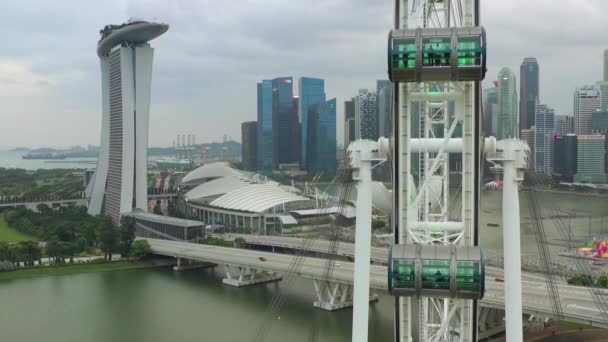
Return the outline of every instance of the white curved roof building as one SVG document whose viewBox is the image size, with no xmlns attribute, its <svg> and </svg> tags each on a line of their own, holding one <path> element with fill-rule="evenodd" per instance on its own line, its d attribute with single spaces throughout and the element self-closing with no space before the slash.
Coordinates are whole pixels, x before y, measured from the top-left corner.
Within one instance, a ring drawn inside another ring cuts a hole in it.
<svg viewBox="0 0 608 342">
<path fill-rule="evenodd" d="M 203 183 L 213 179 L 229 176 L 233 176 L 243 178 L 252 176 L 250 173 L 232 168 L 227 162 L 216 162 L 212 163 L 206 164 L 190 172 L 182 179 L 182 183 L 188 184 L 192 184 Z"/>
<path fill-rule="evenodd" d="M 264 176 L 256 173 L 247 172 L 235 169 L 225 162 L 218 162 L 204 165 L 192 171 L 182 179 L 182 185 L 187 188 L 194 186 L 184 196 L 193 215 L 210 225 L 222 225 L 231 230 L 263 234 L 273 234 L 279 232 L 287 225 L 292 226 L 299 222 L 288 212 L 313 208 L 314 204 L 312 199 L 300 195 L 297 189 L 269 180 Z"/>
<path fill-rule="evenodd" d="M 282 212 L 286 204 L 295 203 L 310 206 L 310 199 L 299 195 L 297 189 L 281 185 L 275 181 L 270 181 L 265 177 L 255 173 L 246 172 L 232 168 L 228 163 L 220 162 L 207 164 L 196 169 L 185 176 L 182 181 L 186 185 L 200 183 L 184 195 L 189 202 L 227 210 L 255 213 L 263 213 L 267 211 L 277 212 L 276 207 L 280 206 Z"/>
<path fill-rule="evenodd" d="M 185 194 L 185 198 L 190 201 L 204 198 L 208 198 L 225 194 L 252 184 L 254 183 L 233 175 L 218 178 L 208 181 L 197 186 Z"/>
<path fill-rule="evenodd" d="M 230 192 L 211 202 L 212 206 L 239 211 L 254 212 L 261 213 L 278 206 L 283 206 L 286 204 L 296 202 L 306 202 L 302 204 L 309 205 L 311 199 L 294 194 L 286 191 L 276 184 L 252 184 Z"/>
</svg>

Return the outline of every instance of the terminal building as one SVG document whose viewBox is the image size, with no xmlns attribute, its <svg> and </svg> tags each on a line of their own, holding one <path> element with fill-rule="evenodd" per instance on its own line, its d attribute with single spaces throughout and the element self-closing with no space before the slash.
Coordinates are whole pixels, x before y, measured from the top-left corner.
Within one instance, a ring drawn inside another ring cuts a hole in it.
<svg viewBox="0 0 608 342">
<path fill-rule="evenodd" d="M 322 201 L 306 196 L 299 190 L 293 186 L 282 185 L 260 174 L 238 170 L 231 167 L 228 163 L 219 162 L 204 165 L 192 171 L 183 178 L 181 188 L 186 192 L 184 196 L 189 217 L 197 219 L 203 222 L 208 226 L 230 232 L 245 233 L 265 235 L 277 235 L 301 232 L 316 229 L 330 224 L 335 217 L 348 220 L 354 220 L 355 210 L 321 205 Z"/>
</svg>

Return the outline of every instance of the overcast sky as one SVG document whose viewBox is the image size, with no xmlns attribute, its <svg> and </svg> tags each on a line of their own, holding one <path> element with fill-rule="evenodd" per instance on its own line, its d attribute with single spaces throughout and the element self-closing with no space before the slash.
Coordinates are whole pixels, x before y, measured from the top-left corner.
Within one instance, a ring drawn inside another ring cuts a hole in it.
<svg viewBox="0 0 608 342">
<path fill-rule="evenodd" d="M 0 100 L 0 146 L 65 146 L 79 144 L 99 144 L 101 102 L 99 61 L 96 55 L 98 32 L 105 24 L 125 22 L 129 17 L 160 20 L 170 25 L 169 32 L 150 43 L 155 49 L 150 116 L 150 144 L 154 146 L 170 145 L 178 133 L 196 134 L 197 142 L 220 141 L 224 133 L 240 141 L 240 122 L 256 119 L 256 81 L 282 76 L 308 76 L 325 78 L 328 98 L 337 97 L 341 121 L 343 101 L 353 96 L 360 87 L 375 87 L 375 79 L 386 79 L 386 36 L 392 25 L 393 0 L 206 0 L 111 0 L 97 1 L 63 0 L 45 0 L 3 1 L 0 10 Z M 607 0 L 482 0 L 482 23 L 488 32 L 489 68 L 485 84 L 489 85 L 501 67 L 508 66 L 516 72 L 519 90 L 519 66 L 524 57 L 535 56 L 539 60 L 541 73 L 541 101 L 556 109 L 557 114 L 570 114 L 572 110 L 572 91 L 577 86 L 596 82 L 602 76 L 602 52 L 608 45 Z"/>
</svg>

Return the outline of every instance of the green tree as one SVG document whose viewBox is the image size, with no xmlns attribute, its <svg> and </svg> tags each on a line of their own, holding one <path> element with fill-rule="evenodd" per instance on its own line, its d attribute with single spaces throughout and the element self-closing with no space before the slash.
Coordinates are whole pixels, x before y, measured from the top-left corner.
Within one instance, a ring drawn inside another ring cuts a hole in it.
<svg viewBox="0 0 608 342">
<path fill-rule="evenodd" d="M 14 245 L 9 245 L 9 261 L 13 262 L 18 268 L 20 262 L 24 259 L 23 250 L 22 246 L 19 244 L 12 244 Z"/>
<path fill-rule="evenodd" d="M 597 286 L 600 287 L 604 288 L 608 288 L 608 276 L 606 275 L 601 275 L 601 276 L 597 278 L 596 283 Z"/>
<path fill-rule="evenodd" d="M 163 215 L 162 209 L 161 206 L 161 201 L 159 200 L 158 199 L 153 209 L 153 213 L 159 215 Z"/>
<path fill-rule="evenodd" d="M 41 213 L 47 213 L 51 211 L 52 210 L 47 204 L 41 203 L 36 206 L 38 211 Z"/>
<path fill-rule="evenodd" d="M 104 253 L 104 259 L 108 261 L 112 261 L 112 252 L 116 250 L 118 243 L 118 232 L 110 218 L 106 217 L 103 221 L 99 227 L 99 232 L 98 234 L 101 248 Z"/>
<path fill-rule="evenodd" d="M 47 241 L 46 248 L 46 253 L 49 259 L 53 260 L 57 263 L 60 253 L 60 249 L 59 242 L 55 239 L 54 239 L 50 241 Z"/>
<path fill-rule="evenodd" d="M 120 253 L 128 258 L 135 236 L 136 225 L 134 217 L 130 216 L 123 216 L 121 220 L 120 235 Z"/>
<path fill-rule="evenodd" d="M 88 246 L 96 246 L 97 241 L 96 228 L 97 224 L 99 224 L 99 222 L 89 222 L 82 227 L 81 236 L 82 239 L 83 237 L 86 241 Z"/>
<path fill-rule="evenodd" d="M 76 242 L 75 242 L 77 249 L 76 248 L 76 253 L 80 253 L 86 251 L 89 246 L 87 239 L 81 236 L 82 237 L 78 238 Z"/>
<path fill-rule="evenodd" d="M 594 282 L 592 276 L 588 274 L 578 274 L 574 276 L 567 279 L 568 284 L 573 285 L 590 286 L 594 284 Z"/>
<path fill-rule="evenodd" d="M 25 266 L 33 266 L 35 261 L 40 259 L 42 255 L 37 243 L 33 241 L 23 241 L 19 243 L 21 251 L 21 256 Z"/>
<path fill-rule="evenodd" d="M 130 255 L 137 257 L 141 257 L 149 253 L 151 248 L 150 245 L 147 240 L 136 240 L 131 247 Z"/>
<path fill-rule="evenodd" d="M 0 241 L 0 261 L 6 261 L 10 259 L 9 254 L 9 244 L 6 242 Z"/>
</svg>

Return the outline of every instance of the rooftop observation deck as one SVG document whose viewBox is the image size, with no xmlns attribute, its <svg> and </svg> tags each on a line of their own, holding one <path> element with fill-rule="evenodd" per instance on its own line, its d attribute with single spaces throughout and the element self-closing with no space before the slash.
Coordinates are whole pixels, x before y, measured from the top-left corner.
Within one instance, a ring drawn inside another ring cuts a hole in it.
<svg viewBox="0 0 608 342">
<path fill-rule="evenodd" d="M 97 53 L 99 57 L 107 56 L 113 47 L 114 47 L 125 42 L 131 44 L 145 43 L 158 37 L 166 32 L 169 28 L 168 24 L 142 21 L 135 21 L 126 24 L 118 25 L 108 25 L 101 31 L 102 37 L 98 44 Z"/>
</svg>

